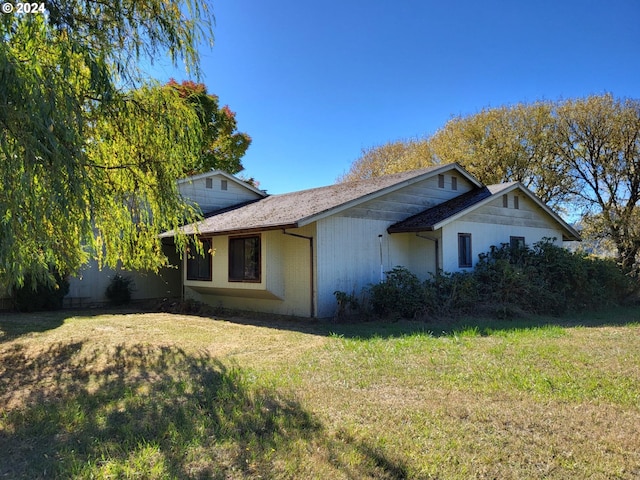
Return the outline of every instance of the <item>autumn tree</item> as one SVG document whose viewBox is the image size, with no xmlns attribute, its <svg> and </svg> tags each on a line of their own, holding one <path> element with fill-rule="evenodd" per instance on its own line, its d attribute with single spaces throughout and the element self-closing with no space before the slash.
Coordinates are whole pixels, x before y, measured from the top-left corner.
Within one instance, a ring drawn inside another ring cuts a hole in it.
<svg viewBox="0 0 640 480">
<path fill-rule="evenodd" d="M 454 118 L 427 140 L 435 161 L 443 164 L 457 162 L 464 166 L 469 172 L 486 184 L 494 184 L 512 181 L 519 181 L 534 192 L 545 202 L 557 207 L 563 204 L 572 191 L 572 180 L 567 174 L 567 165 L 557 155 L 554 134 L 556 120 L 553 102 L 537 102 L 532 104 L 519 104 L 508 107 L 485 109 L 473 115 Z"/>
<path fill-rule="evenodd" d="M 194 210 L 180 199 L 175 180 L 200 162 L 202 128 L 198 116 L 176 91 L 147 83 L 140 67 L 162 56 L 198 75 L 198 44 L 212 40 L 211 29 L 212 18 L 205 3 L 191 0 L 122 0 L 114 3 L 95 0 L 47 0 L 47 14 L 4 14 L 0 16 L 0 197 L 0 287 L 53 282 L 56 273 L 72 273 L 93 254 L 104 265 L 156 269 L 165 261 L 157 234 L 197 218 Z"/>
<path fill-rule="evenodd" d="M 428 142 L 421 139 L 408 139 L 393 142 L 389 142 L 382 145 L 363 149 L 361 157 L 354 161 L 347 172 L 338 178 L 337 182 L 345 182 L 371 178 L 379 176 L 432 166 L 436 160 L 433 156 Z"/>
<path fill-rule="evenodd" d="M 609 94 L 562 102 L 556 109 L 557 120 L 554 131 L 558 157 L 565 167 L 574 185 L 572 196 L 576 209 L 581 208 L 586 233 L 597 239 L 608 240 L 616 248 L 618 262 L 626 272 L 639 273 L 638 255 L 640 251 L 640 213 L 637 205 L 640 200 L 640 101 L 631 99 L 619 100 Z"/>
<path fill-rule="evenodd" d="M 202 147 L 197 164 L 184 172 L 187 176 L 216 169 L 235 174 L 243 170 L 241 159 L 250 145 L 251 139 L 249 135 L 237 131 L 237 123 L 234 112 L 227 106 L 219 107 L 219 100 L 217 96 L 208 93 L 205 84 L 189 81 L 184 81 L 180 84 L 172 80 L 166 86 L 173 89 L 195 109 L 202 127 Z"/>
<path fill-rule="evenodd" d="M 586 235 L 597 240 L 604 240 L 614 247 L 618 261 L 625 271 L 637 273 L 639 269 L 640 239 L 640 216 L 637 206 L 640 196 L 640 102 L 632 99 L 619 100 L 608 94 L 579 99 L 554 102 L 546 101 L 487 109 L 466 117 L 455 117 L 434 134 L 420 141 L 396 142 L 364 151 L 341 180 L 350 180 L 415 168 L 419 165 L 440 164 L 457 162 L 486 184 L 518 180 L 532 190 L 544 201 L 580 217 Z M 418 151 L 427 158 L 417 159 L 407 155 L 407 151 Z"/>
</svg>

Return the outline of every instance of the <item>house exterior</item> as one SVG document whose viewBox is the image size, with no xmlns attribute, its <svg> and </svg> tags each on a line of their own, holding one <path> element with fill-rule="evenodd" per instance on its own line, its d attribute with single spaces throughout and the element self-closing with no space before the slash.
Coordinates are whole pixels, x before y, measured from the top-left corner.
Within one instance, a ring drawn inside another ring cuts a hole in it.
<svg viewBox="0 0 640 480">
<path fill-rule="evenodd" d="M 82 306 L 106 303 L 105 291 L 114 275 L 119 274 L 131 277 L 134 282 L 133 300 L 141 300 L 171 297 L 182 297 L 182 283 L 181 258 L 169 240 L 163 249 L 173 267 L 163 269 L 159 272 L 134 272 L 108 268 L 99 269 L 96 261 L 89 261 L 81 270 L 77 276 L 69 278 L 70 285 L 69 292 L 64 299 L 65 306 Z M 265 197 L 266 193 L 248 184 L 225 172 L 219 171 L 213 171 L 179 180 L 178 188 L 182 196 L 189 201 L 198 205 L 205 216 L 210 212 L 244 204 Z"/>
<path fill-rule="evenodd" d="M 206 248 L 203 257 L 192 251 L 182 259 L 183 296 L 222 307 L 308 317 L 331 317 L 336 309 L 335 290 L 358 294 L 362 289 L 381 280 L 385 272 L 398 265 L 404 266 L 423 279 L 439 271 L 465 271 L 473 268 L 480 253 L 489 251 L 491 246 L 506 243 L 532 244 L 544 238 L 553 238 L 557 244 L 579 239 L 579 234 L 524 186 L 517 182 L 485 186 L 456 163 L 269 197 L 255 192 L 253 197 L 210 213 L 203 221 L 183 227 L 185 233 L 199 236 Z M 170 239 L 174 234 L 168 231 L 163 237 Z"/>
</svg>

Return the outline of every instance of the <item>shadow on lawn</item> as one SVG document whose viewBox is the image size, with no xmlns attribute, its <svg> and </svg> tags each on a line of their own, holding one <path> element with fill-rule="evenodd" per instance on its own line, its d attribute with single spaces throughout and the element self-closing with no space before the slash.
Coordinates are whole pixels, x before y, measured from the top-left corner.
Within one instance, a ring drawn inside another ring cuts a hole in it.
<svg viewBox="0 0 640 480">
<path fill-rule="evenodd" d="M 321 471 L 348 470 L 357 477 L 404 478 L 407 472 L 403 465 L 386 457 L 384 453 L 356 439 L 331 437 L 315 419 L 296 402 L 270 390 L 255 386 L 241 370 L 228 368 L 206 355 L 190 355 L 176 347 L 122 346 L 89 352 L 82 342 L 54 345 L 36 358 L 28 356 L 19 344 L 5 353 L 0 369 L 0 478 L 123 478 L 220 478 L 237 477 L 270 478 L 279 477 L 300 475 L 311 457 Z M 340 459 L 358 457 L 357 465 Z"/>
<path fill-rule="evenodd" d="M 61 326 L 64 322 L 72 314 L 64 311 L 55 311 L 53 312 L 17 313 L 5 312 L 0 313 L 0 342 L 5 342 L 30 333 L 35 333 L 47 331 Z"/>
<path fill-rule="evenodd" d="M 552 326 L 564 328 L 581 327 L 623 326 L 640 324 L 640 306 L 630 306 L 626 307 L 615 307 L 599 311 L 568 314 L 560 317 L 535 315 L 507 318 L 495 318 L 467 316 L 456 318 L 428 318 L 416 320 L 399 319 L 387 320 L 371 317 L 366 318 L 348 317 L 339 321 L 328 319 L 321 320 L 244 312 L 227 312 L 218 318 L 234 323 L 300 332 L 318 335 L 336 335 L 348 338 L 390 338 L 423 333 L 435 336 L 449 336 L 458 332 L 472 330 L 479 335 L 489 335 L 496 332 L 538 328 Z"/>
</svg>

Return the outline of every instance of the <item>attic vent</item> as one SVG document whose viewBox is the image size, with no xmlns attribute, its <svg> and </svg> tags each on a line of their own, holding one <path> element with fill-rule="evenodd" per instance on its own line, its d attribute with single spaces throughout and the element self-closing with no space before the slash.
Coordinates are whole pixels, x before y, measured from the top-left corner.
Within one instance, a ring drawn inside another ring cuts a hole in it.
<svg viewBox="0 0 640 480">
<path fill-rule="evenodd" d="M 519 209 L 519 198 L 518 196 L 514 196 L 514 209 Z"/>
<path fill-rule="evenodd" d="M 508 208 L 508 195 L 504 194 L 502 197 L 503 205 L 504 208 Z"/>
<path fill-rule="evenodd" d="M 440 188 L 444 188 L 445 184 L 445 179 L 444 175 L 440 174 L 438 176 L 438 187 Z"/>
<path fill-rule="evenodd" d="M 453 176 L 451 178 L 451 189 L 455 191 L 456 189 L 457 191 L 457 177 Z"/>
<path fill-rule="evenodd" d="M 207 189 L 212 189 L 213 187 L 213 185 L 212 178 L 206 178 L 205 185 Z"/>
<path fill-rule="evenodd" d="M 226 180 L 221 180 L 221 190 L 227 190 L 228 188 L 228 181 Z"/>
</svg>

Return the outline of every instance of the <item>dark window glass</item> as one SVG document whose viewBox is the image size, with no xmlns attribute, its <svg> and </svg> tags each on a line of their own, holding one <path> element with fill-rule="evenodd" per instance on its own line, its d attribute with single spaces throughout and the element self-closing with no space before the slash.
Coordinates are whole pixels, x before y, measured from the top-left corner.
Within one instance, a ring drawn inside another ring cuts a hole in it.
<svg viewBox="0 0 640 480">
<path fill-rule="evenodd" d="M 210 239 L 201 239 L 203 249 L 204 251 L 202 256 L 196 250 L 194 246 L 190 248 L 187 253 L 187 280 L 197 280 L 212 281 L 212 255 L 211 251 L 212 245 Z"/>
<path fill-rule="evenodd" d="M 458 236 L 459 263 L 459 268 L 465 268 L 472 267 L 471 237 L 471 234 L 465 233 L 459 233 Z"/>
<path fill-rule="evenodd" d="M 244 282 L 261 282 L 261 244 L 259 236 L 250 236 L 248 237 L 235 237 L 229 239 L 229 281 Z"/>
<path fill-rule="evenodd" d="M 510 236 L 510 245 L 512 249 L 517 249 L 524 248 L 525 246 L 525 237 L 514 236 Z"/>
</svg>

